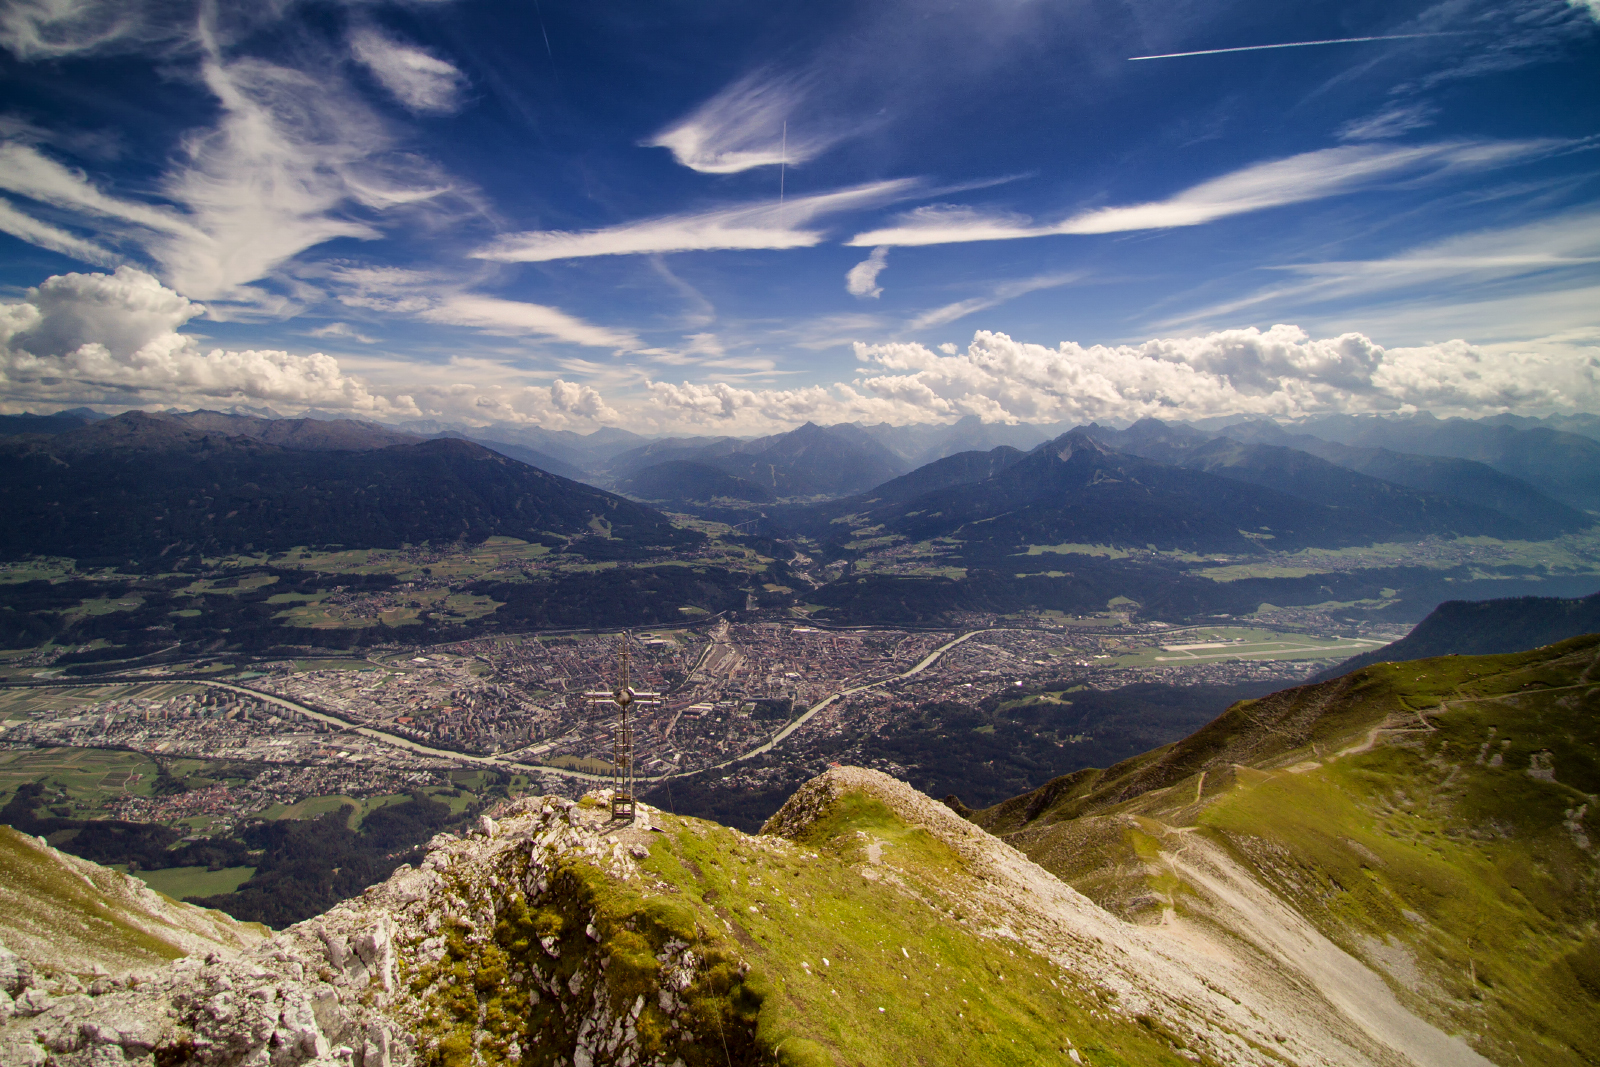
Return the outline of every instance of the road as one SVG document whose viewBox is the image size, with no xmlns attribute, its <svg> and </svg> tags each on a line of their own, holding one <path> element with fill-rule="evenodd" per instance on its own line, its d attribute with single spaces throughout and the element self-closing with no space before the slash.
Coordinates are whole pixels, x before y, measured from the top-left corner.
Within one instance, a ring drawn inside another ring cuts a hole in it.
<svg viewBox="0 0 1600 1067">
<path fill-rule="evenodd" d="M 528 774 L 549 774 L 598 783 L 610 783 L 611 777 L 539 764 L 528 764 L 497 756 L 477 756 L 450 750 L 436 749 L 387 732 L 359 725 L 288 698 L 240 684 L 191 678 L 153 679 L 136 679 L 147 683 L 174 682 L 204 685 L 246 695 L 386 745 L 426 756 Z M 770 751 L 821 711 L 840 699 L 918 674 L 934 663 L 945 653 L 975 636 L 1008 627 L 970 631 L 955 638 L 931 652 L 915 665 L 900 674 L 844 689 L 816 703 L 762 745 L 714 765 L 657 776 L 638 776 L 638 783 L 657 783 L 703 771 L 721 769 Z M 93 682 L 57 683 L 64 686 L 105 685 L 109 678 Z M 116 679 L 120 682 L 136 681 L 132 679 Z"/>
</svg>

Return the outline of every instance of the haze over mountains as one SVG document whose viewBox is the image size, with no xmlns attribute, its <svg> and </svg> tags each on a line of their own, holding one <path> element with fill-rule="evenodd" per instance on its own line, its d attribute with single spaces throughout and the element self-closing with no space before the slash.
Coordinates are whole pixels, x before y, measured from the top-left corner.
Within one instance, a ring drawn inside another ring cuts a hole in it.
<svg viewBox="0 0 1600 1067">
<path fill-rule="evenodd" d="M 1247 484 L 1335 511 L 1288 516 L 1281 500 L 1225 486 L 1213 497 L 1203 481 L 1167 474 L 1164 492 L 1199 492 L 1202 506 L 1237 513 L 1231 528 L 1270 535 L 1277 545 L 1339 544 L 1433 535 L 1539 540 L 1586 527 L 1600 500 L 1584 469 L 1600 470 L 1600 440 L 1546 427 L 1430 420 L 1373 419 L 1326 423 L 1346 437 L 1407 444 L 1415 450 L 1340 443 L 1254 419 L 1209 432 L 1190 425 L 1146 420 L 1120 431 L 1091 425 L 1085 432 L 1110 450 Z M 707 476 L 707 468 L 735 477 L 783 500 L 862 495 L 864 502 L 909 503 L 921 492 L 988 482 L 1041 446 L 1024 427 L 1005 427 L 1003 435 L 1021 442 L 982 449 L 956 446 L 994 439 L 994 428 L 963 420 L 933 440 L 867 426 L 804 427 L 789 434 L 743 442 L 732 439 L 665 440 L 613 455 L 605 468 L 617 488 L 648 500 L 709 503 L 717 498 L 765 503 L 763 494 Z M 1098 519 L 1044 520 L 1029 534 L 1119 544 L 1168 543 L 1169 535 L 1212 551 L 1240 543 L 1221 526 L 1202 534 L 1206 521 L 1197 515 L 1185 520 L 1194 533 L 1170 535 L 1168 519 L 1154 519 L 1156 536 L 1139 539 L 1132 525 L 1107 517 L 1134 505 L 1132 498 L 1110 502 L 1108 474 L 1095 481 Z M 1027 503 L 996 486 L 961 504 L 968 522 Z M 1163 511 L 1158 492 L 1139 506 Z M 916 529 L 930 533 L 939 524 L 931 516 Z M 1187 510 L 1194 501 L 1174 498 L 1170 507 Z M 1012 475 L 1017 483 L 1043 471 Z M 920 465 L 906 457 L 920 446 Z M 1085 497 L 1067 510 L 1089 506 Z"/>
<path fill-rule="evenodd" d="M 1213 429 L 1147 419 L 1122 430 L 1092 425 L 1084 428 L 1095 440 L 1118 452 L 1262 486 L 1321 505 L 1375 511 L 1418 533 L 1479 530 L 1492 536 L 1546 537 L 1586 524 L 1584 512 L 1600 512 L 1600 418 L 1552 417 L 1548 424 L 1534 419 L 1438 420 L 1425 415 L 1406 417 L 1328 417 L 1284 425 L 1261 419 L 1242 419 Z M 751 439 L 720 437 L 648 439 L 614 428 L 587 435 L 504 425 L 469 431 L 419 421 L 403 426 L 316 418 L 278 419 L 202 411 L 164 414 L 191 428 L 243 437 L 292 449 L 357 450 L 445 437 L 468 440 L 553 474 L 655 501 L 709 502 L 720 496 L 751 502 L 824 500 L 863 494 L 869 499 L 908 500 L 914 488 L 938 489 L 982 480 L 953 472 L 986 468 L 991 476 L 1018 457 L 1006 452 L 929 467 L 952 456 L 1006 449 L 1029 452 L 1071 427 L 987 425 L 970 416 L 952 424 L 802 426 L 786 433 Z M 0 416 L 0 434 L 53 434 L 82 425 L 96 413 L 84 411 L 50 416 Z M 1494 511 L 1522 527 L 1498 525 L 1482 512 Z"/>
</svg>

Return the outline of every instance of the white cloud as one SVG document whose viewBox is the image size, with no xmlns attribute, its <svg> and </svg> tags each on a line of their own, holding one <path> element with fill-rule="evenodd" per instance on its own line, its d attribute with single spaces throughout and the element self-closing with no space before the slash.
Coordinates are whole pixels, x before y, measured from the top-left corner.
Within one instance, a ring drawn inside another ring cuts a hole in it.
<svg viewBox="0 0 1600 1067">
<path fill-rule="evenodd" d="M 474 327 L 491 333 L 546 336 L 556 340 L 585 346 L 625 350 L 638 349 L 641 343 L 634 334 L 592 324 L 551 307 L 490 297 L 463 294 L 449 297 L 437 306 L 423 312 L 420 317 L 433 322 Z"/>
<path fill-rule="evenodd" d="M 908 323 L 908 329 L 920 330 L 950 323 L 971 314 L 992 308 L 1028 293 L 1069 284 L 1083 277 L 1082 272 L 1047 274 L 998 284 L 986 295 L 952 303 L 923 313 Z"/>
<path fill-rule="evenodd" d="M 1527 283 L 1537 277 L 1545 288 L 1565 275 L 1579 276 L 1600 262 L 1600 210 L 1589 208 L 1563 213 L 1530 223 L 1458 235 L 1379 259 L 1282 265 L 1279 269 L 1300 279 L 1195 311 L 1171 322 L 1194 322 L 1229 318 L 1241 310 L 1269 303 L 1279 308 L 1315 306 L 1353 298 L 1397 298 L 1420 287 L 1432 287 L 1425 299 L 1433 304 L 1458 302 L 1475 288 L 1491 287 L 1479 297 L 1487 301 L 1504 295 L 1497 287 Z M 1549 332 L 1535 315 L 1513 315 L 1495 324 L 1500 336 L 1537 336 Z M 1377 310 L 1368 306 L 1363 313 L 1368 318 Z M 1537 293 L 1521 293 L 1521 299 L 1532 299 Z"/>
<path fill-rule="evenodd" d="M 24 197 L 83 214 L 128 223 L 156 234 L 203 240 L 205 236 L 178 213 L 169 208 L 119 198 L 103 193 L 80 172 L 69 168 L 44 155 L 31 145 L 12 142 L 0 145 L 0 188 Z"/>
<path fill-rule="evenodd" d="M 424 271 L 393 267 L 356 266 L 348 264 L 337 264 L 330 267 L 321 265 L 310 273 L 313 278 L 325 278 L 332 284 L 336 299 L 349 307 L 392 313 L 417 313 L 436 306 L 436 296 L 441 288 L 449 288 L 449 279 Z"/>
<path fill-rule="evenodd" d="M 528 373 L 508 363 L 481 357 L 456 357 L 441 363 L 422 363 L 394 359 L 380 355 L 344 356 L 344 363 L 359 370 L 375 391 L 391 393 L 403 390 L 425 418 L 471 427 L 538 426 L 548 429 L 592 429 L 599 425 L 625 421 L 595 385 Z M 590 371 L 580 361 L 572 361 L 576 375 Z"/>
<path fill-rule="evenodd" d="M 1381 112 L 1345 123 L 1338 130 L 1339 139 L 1345 141 L 1359 141 L 1378 140 L 1397 137 L 1412 130 L 1432 126 L 1434 117 L 1439 111 L 1438 107 L 1425 103 L 1389 107 Z"/>
<path fill-rule="evenodd" d="M 508 424 L 587 428 L 622 418 L 593 385 L 556 379 L 540 382 L 504 363 L 466 358 L 431 365 L 374 354 L 338 359 L 323 353 L 299 354 L 283 351 L 206 349 L 179 329 L 206 309 L 165 286 L 149 274 L 124 265 L 113 274 L 68 274 L 52 277 L 12 304 L 0 304 L 0 401 L 6 410 L 85 404 L 117 408 L 141 407 L 268 406 L 285 413 L 315 409 L 378 419 L 433 418 L 468 425 Z M 347 335 L 326 327 L 328 335 Z"/>
<path fill-rule="evenodd" d="M 321 338 L 348 338 L 364 344 L 376 344 L 378 339 L 361 333 L 347 323 L 341 322 L 333 322 L 309 331 L 310 336 Z"/>
<path fill-rule="evenodd" d="M 885 245 L 874 249 L 868 257 L 850 269 L 846 275 L 846 289 L 853 296 L 864 298 L 879 298 L 883 289 L 876 284 L 877 275 L 885 268 L 889 249 Z"/>
<path fill-rule="evenodd" d="M 1568 4 L 1572 7 L 1579 10 L 1585 10 L 1598 22 L 1600 22 L 1600 0 L 1567 0 Z"/>
<path fill-rule="evenodd" d="M 179 290 L 204 298 L 226 299 L 235 287 L 258 278 L 305 249 L 336 237 L 377 238 L 379 230 L 338 210 L 355 198 L 349 172 L 388 147 L 386 134 L 366 109 L 321 78 L 249 58 L 226 63 L 214 54 L 202 64 L 202 76 L 224 112 L 216 128 L 191 136 L 186 144 L 187 164 L 166 179 L 167 194 L 187 207 L 206 239 L 163 242 L 152 249 L 168 278 Z"/>
<path fill-rule="evenodd" d="M 783 163 L 796 166 L 822 153 L 845 135 L 839 132 L 826 132 L 797 123 L 784 129 L 789 116 L 798 112 L 807 92 L 803 80 L 758 72 L 732 83 L 681 120 L 644 142 L 646 146 L 667 148 L 679 164 L 704 173 L 726 174 Z"/>
<path fill-rule="evenodd" d="M 858 247 L 924 245 L 974 241 L 1003 240 L 1066 234 L 1098 234 L 1199 225 L 1229 216 L 1347 193 L 1384 180 L 1501 165 L 1548 153 L 1565 145 L 1554 141 L 1460 141 L 1421 146 L 1355 144 L 1314 151 L 1245 168 L 1195 186 L 1166 200 L 1083 212 L 1056 223 L 1039 224 L 1016 214 L 984 213 L 967 207 L 937 206 L 919 208 L 901 217 L 897 225 L 856 235 L 847 244 Z"/>
<path fill-rule="evenodd" d="M 172 19 L 178 4 L 129 0 L 10 0 L 0 8 L 0 45 L 22 59 L 47 59 L 70 55 L 137 48 L 182 35 L 183 31 Z"/>
<path fill-rule="evenodd" d="M 202 82 L 219 102 L 221 115 L 213 127 L 193 131 L 183 140 L 179 162 L 159 182 L 165 205 L 106 194 L 79 171 L 66 168 L 31 145 L 14 141 L 0 147 L 0 188 L 73 213 L 99 236 L 141 247 L 168 283 L 194 298 L 288 308 L 288 301 L 248 286 L 306 249 L 336 237 L 377 238 L 376 214 L 396 210 L 416 211 L 452 192 L 452 183 L 429 162 L 395 151 L 393 137 L 381 119 L 337 78 L 249 58 L 227 58 L 204 19 L 195 31 Z M 107 256 L 34 227 L 41 244 L 105 265 Z M 62 9 L 97 6 L 51 1 Z"/>
<path fill-rule="evenodd" d="M 33 402 L 63 402 L 135 405 L 267 402 L 301 408 L 314 407 L 370 415 L 406 415 L 418 412 L 408 396 L 387 397 L 373 394 L 363 382 L 342 372 L 337 361 L 323 354 L 297 355 L 282 351 L 202 350 L 195 339 L 176 332 L 185 322 L 206 310 L 141 271 L 124 265 L 113 274 L 68 274 L 53 277 L 28 292 L 22 301 L 0 307 L 0 389 L 11 406 Z"/>
<path fill-rule="evenodd" d="M 1405 412 L 1426 409 L 1441 415 L 1590 410 L 1600 407 L 1600 331 L 1514 344 L 1479 346 L 1460 340 L 1389 349 L 1356 332 L 1316 340 L 1295 326 L 1280 325 L 1266 331 L 1250 328 L 1116 346 L 1061 344 L 1054 347 L 1018 342 L 1003 334 L 979 330 L 965 350 L 946 355 L 915 343 L 856 344 L 863 376 L 851 382 L 790 389 L 745 389 L 726 383 L 649 383 L 649 405 L 664 422 L 682 427 L 715 426 L 721 432 L 763 432 L 804 421 L 943 422 L 970 414 L 995 423 L 1124 422 L 1147 416 L 1180 420 L 1244 413 L 1284 418 L 1336 411 Z"/>
<path fill-rule="evenodd" d="M 1267 329 L 1224 330 L 1195 337 L 1153 340 L 1137 346 L 1083 346 L 1067 341 L 1053 348 L 1014 341 L 1003 334 L 979 331 L 964 353 L 945 357 L 918 345 L 857 345 L 858 359 L 885 372 L 856 384 L 880 396 L 922 396 L 954 413 L 1003 412 L 1008 421 L 1043 422 L 1135 419 L 1140 417 L 1191 418 L 1246 412 L 1274 416 L 1292 416 L 1331 411 L 1401 411 L 1427 408 L 1439 413 L 1487 414 L 1505 410 L 1590 409 L 1600 402 L 1600 369 L 1590 363 L 1594 353 L 1538 347 L 1490 354 L 1462 340 L 1389 350 L 1357 332 L 1315 340 L 1293 325 Z"/>
<path fill-rule="evenodd" d="M 84 262 L 105 266 L 115 266 L 121 258 L 92 242 L 34 218 L 18 210 L 7 201 L 0 199 L 0 230 L 34 245 L 64 254 Z"/>
<path fill-rule="evenodd" d="M 350 39 L 352 53 L 402 105 L 415 112 L 426 114 L 448 114 L 458 109 L 465 78 L 457 68 L 421 49 L 391 37 L 372 27 L 364 27 L 352 33 Z"/>
<path fill-rule="evenodd" d="M 866 184 L 822 194 L 790 199 L 783 203 L 772 200 L 696 214 L 668 216 L 583 232 L 537 231 L 503 236 L 494 244 L 471 254 L 478 258 L 508 262 L 538 262 L 581 257 L 728 249 L 782 249 L 814 246 L 822 241 L 823 233 L 803 228 L 820 217 L 888 202 L 911 191 L 920 184 L 914 179 L 897 179 Z"/>
</svg>

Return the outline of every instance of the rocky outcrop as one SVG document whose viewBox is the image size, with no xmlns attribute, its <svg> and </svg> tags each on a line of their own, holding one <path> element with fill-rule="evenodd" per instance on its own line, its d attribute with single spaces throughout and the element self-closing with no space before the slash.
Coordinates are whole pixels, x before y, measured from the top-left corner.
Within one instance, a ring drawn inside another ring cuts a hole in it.
<svg viewBox="0 0 1600 1067">
<path fill-rule="evenodd" d="M 41 984 L 26 959 L 0 948 L 0 1065 L 94 1067 L 130 1063 L 162 1067 L 404 1067 L 414 1064 L 562 1063 L 572 1067 L 669 1065 L 685 1047 L 706 1042 L 705 1026 L 718 1025 L 731 1053 L 754 1048 L 753 1022 L 739 1013 L 740 986 L 749 966 L 715 933 L 675 925 L 643 907 L 653 890 L 636 861 L 649 855 L 651 809 L 631 826 L 610 823 L 603 797 L 582 805 L 559 797 L 514 803 L 466 837 L 437 836 L 420 868 L 404 867 L 359 898 L 247 948 L 182 958 L 164 968 L 114 976 L 53 973 Z"/>
<path fill-rule="evenodd" d="M 1242 1065 L 1449 1065 L 1485 1063 L 1470 1047 L 1407 1012 L 1381 980 L 1278 901 L 1224 852 L 1192 833 L 1169 842 L 1193 900 L 1227 922 L 1204 923 L 1171 914 L 1160 928 L 1125 922 L 945 806 L 880 773 L 840 767 L 804 785 L 757 837 L 643 808 L 637 823 L 611 822 L 605 796 L 525 799 L 504 806 L 467 836 L 438 835 L 421 861 L 317 918 L 250 945 L 124 973 L 45 971 L 0 951 L 0 987 L 11 1013 L 0 1029 L 0 1064 L 45 1067 L 543 1067 L 683 1067 L 854 1062 L 927 1052 L 924 1024 L 938 1023 L 949 1061 L 987 1040 L 990 1058 L 1015 1056 L 1020 1045 L 1082 1063 L 1084 1050 L 1118 1047 L 1124 1062 L 1204 1061 Z"/>
</svg>

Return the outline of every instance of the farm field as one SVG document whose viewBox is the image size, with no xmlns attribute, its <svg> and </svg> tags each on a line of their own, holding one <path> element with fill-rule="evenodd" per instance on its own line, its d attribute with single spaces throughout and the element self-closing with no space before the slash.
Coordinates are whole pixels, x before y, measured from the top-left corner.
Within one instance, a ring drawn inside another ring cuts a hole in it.
<svg viewBox="0 0 1600 1067">
<path fill-rule="evenodd" d="M 243 883 L 255 874 L 256 868 L 245 866 L 211 870 L 207 867 L 195 866 L 135 871 L 134 875 L 151 888 L 177 900 L 193 897 L 203 897 L 234 892 Z"/>
</svg>

